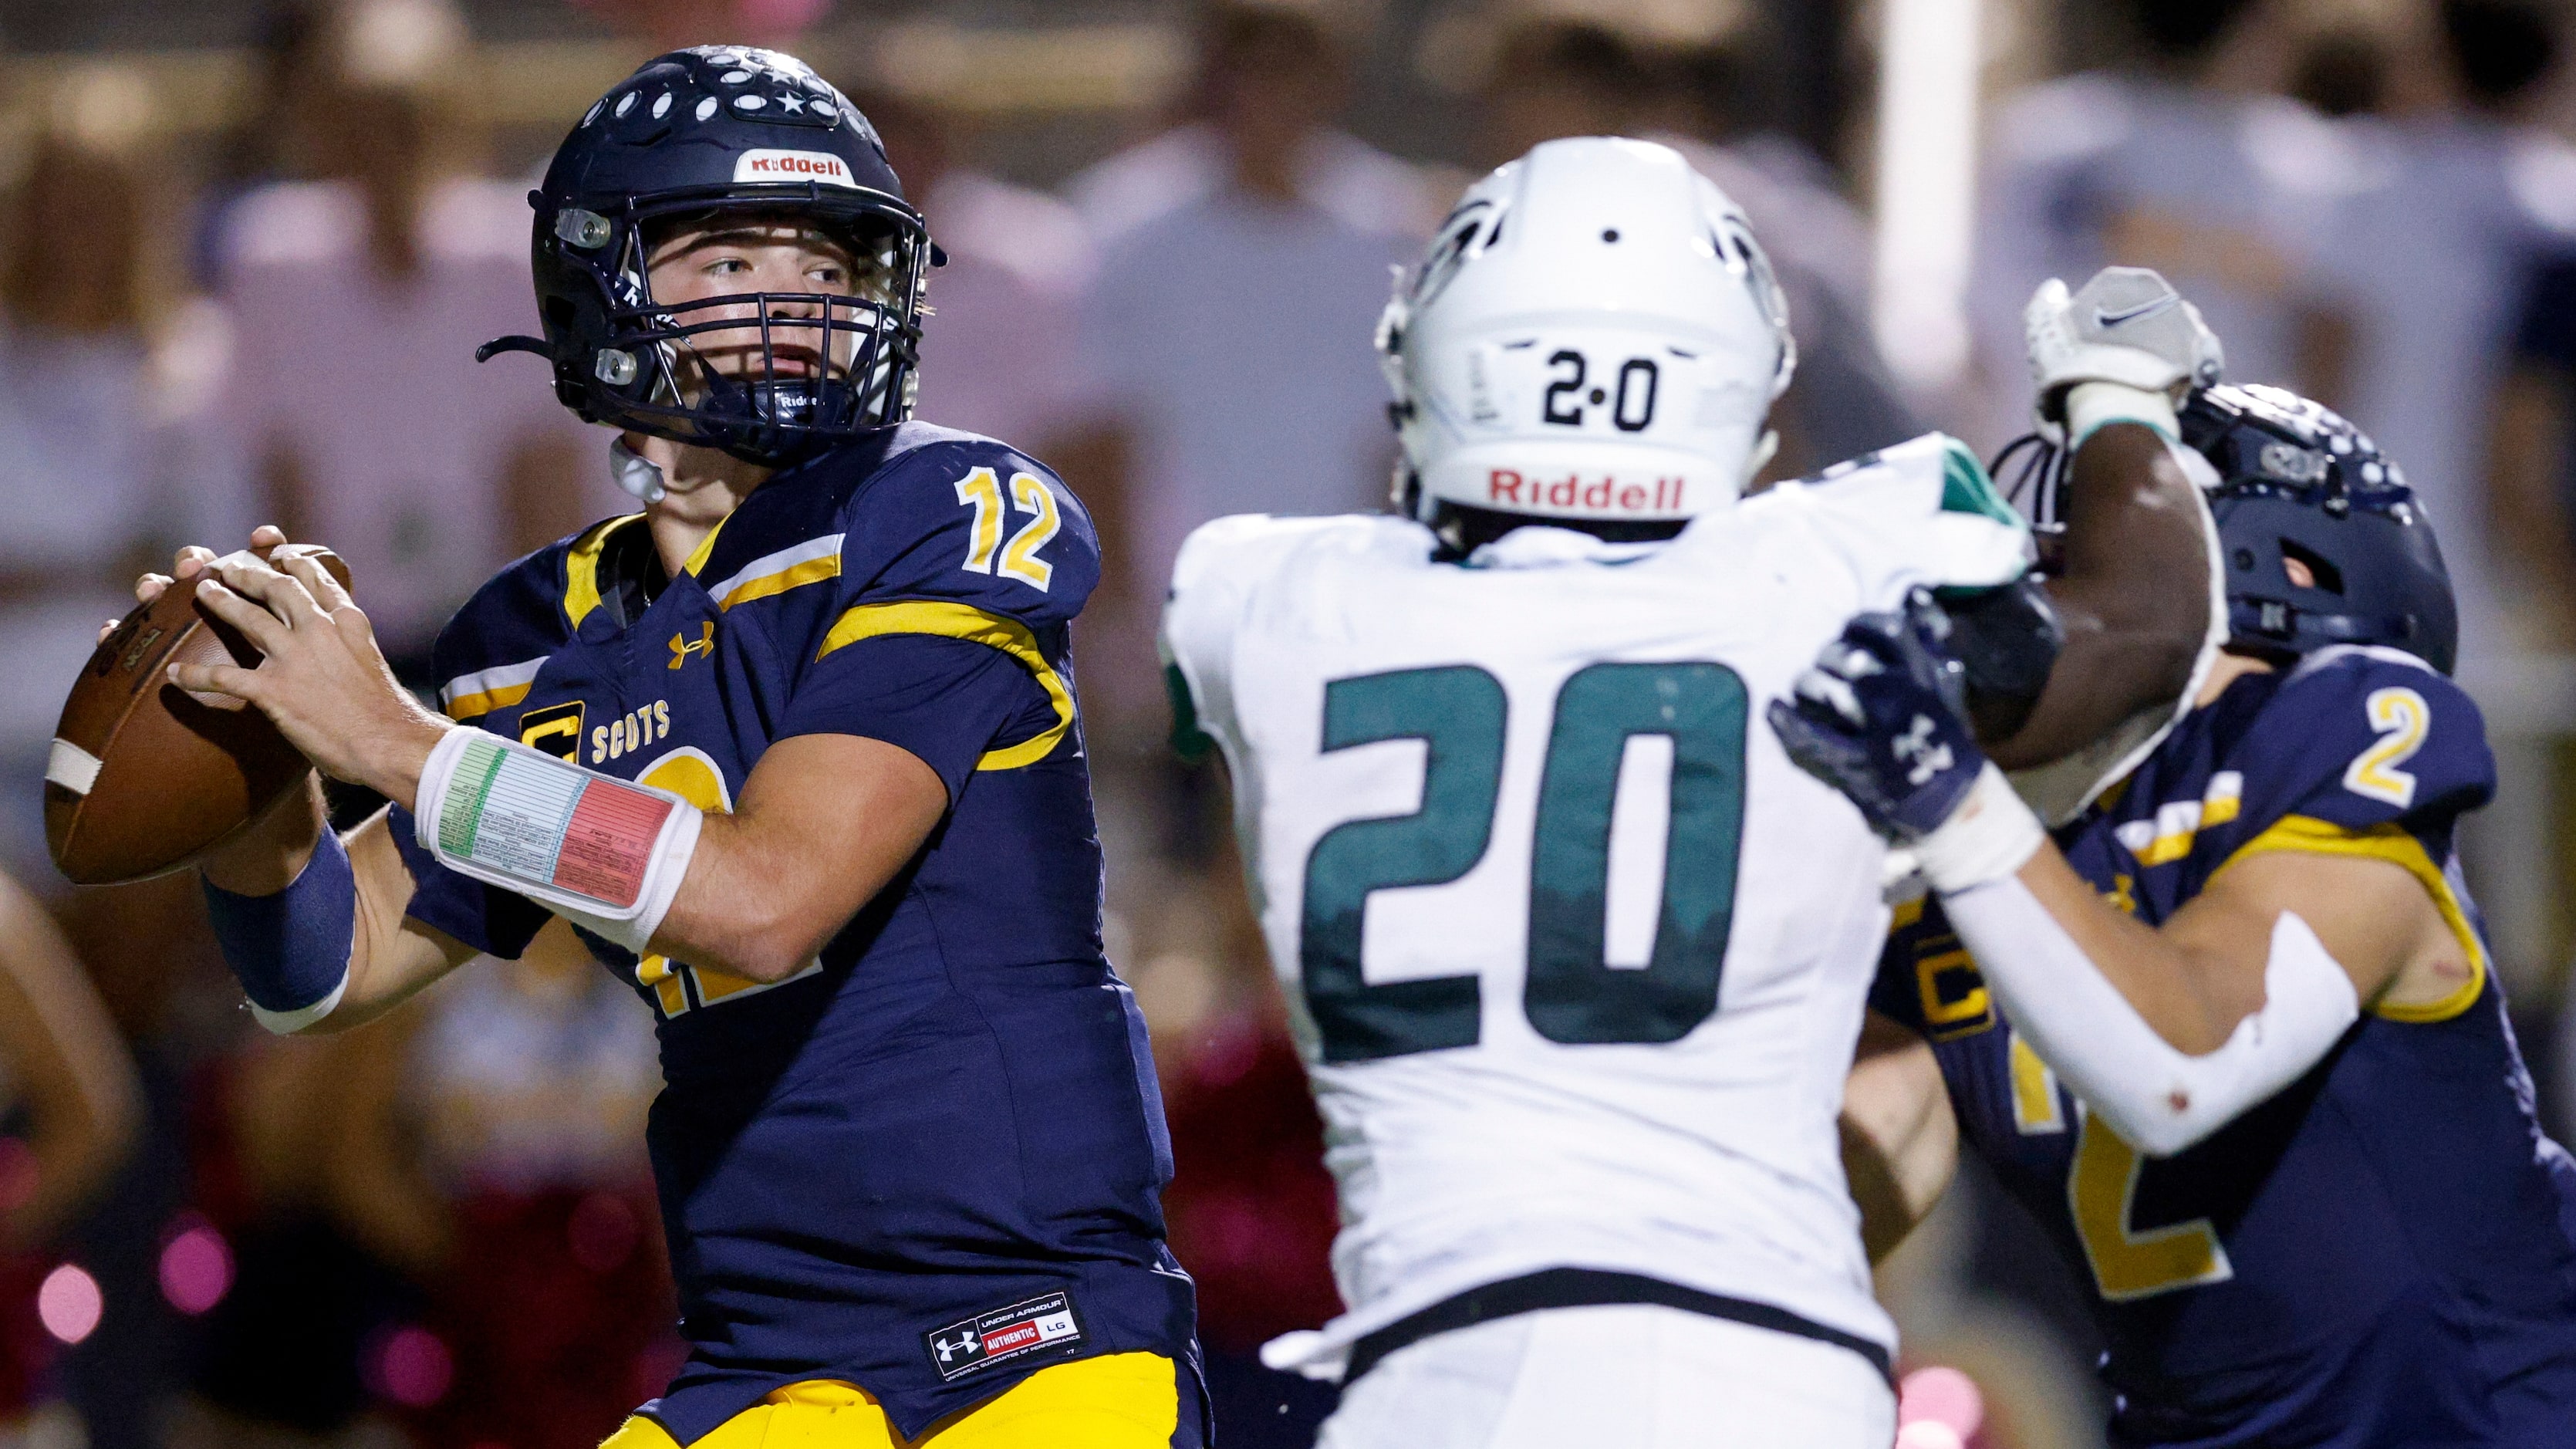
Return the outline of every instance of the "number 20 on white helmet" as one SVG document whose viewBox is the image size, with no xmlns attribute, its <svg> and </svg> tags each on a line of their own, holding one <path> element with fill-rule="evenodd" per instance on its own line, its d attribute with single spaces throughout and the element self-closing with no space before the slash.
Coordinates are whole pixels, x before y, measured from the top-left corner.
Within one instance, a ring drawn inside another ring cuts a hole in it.
<svg viewBox="0 0 2576 1449">
<path fill-rule="evenodd" d="M 1443 225 L 1419 270 L 1400 279 L 1376 337 L 1404 453 L 1395 488 L 1398 509 L 1444 533 L 1482 513 L 1557 521 L 1614 537 L 1663 537 L 1694 516 L 1733 504 L 1776 445 L 1763 420 L 1795 368 L 1783 294 L 1739 207 L 1670 148 L 1624 138 L 1580 138 L 1546 142 L 1472 186 Z"/>
</svg>

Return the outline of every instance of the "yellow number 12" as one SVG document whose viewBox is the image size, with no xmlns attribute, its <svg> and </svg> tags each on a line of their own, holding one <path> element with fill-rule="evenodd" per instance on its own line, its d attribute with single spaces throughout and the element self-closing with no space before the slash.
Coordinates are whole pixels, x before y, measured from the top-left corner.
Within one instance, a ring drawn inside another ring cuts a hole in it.
<svg viewBox="0 0 2576 1449">
<path fill-rule="evenodd" d="M 958 500 L 973 509 L 969 550 L 961 566 L 968 571 L 993 574 L 1023 582 L 1043 592 L 1049 588 L 1053 567 L 1036 555 L 1061 530 L 1061 515 L 1050 488 L 1040 478 L 1025 472 L 1013 474 L 1009 490 L 1020 511 L 1034 516 L 1004 546 L 1001 538 L 1006 506 L 996 472 L 988 467 L 977 467 L 954 485 Z"/>
</svg>

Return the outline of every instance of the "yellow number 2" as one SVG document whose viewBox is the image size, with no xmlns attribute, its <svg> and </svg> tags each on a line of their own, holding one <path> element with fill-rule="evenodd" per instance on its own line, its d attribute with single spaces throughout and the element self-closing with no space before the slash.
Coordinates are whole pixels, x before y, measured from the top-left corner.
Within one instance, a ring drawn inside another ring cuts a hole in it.
<svg viewBox="0 0 2576 1449">
<path fill-rule="evenodd" d="M 1002 576 L 1014 578 L 1043 592 L 1048 589 L 1053 567 L 1036 556 L 1039 550 L 1056 536 L 1062 524 L 1052 491 L 1037 476 L 1020 472 L 1011 479 L 1011 492 L 1021 511 L 1033 514 L 1034 518 L 1013 536 L 1003 555 L 997 572 Z"/>
<path fill-rule="evenodd" d="M 954 485 L 959 502 L 973 509 L 968 553 L 961 566 L 964 570 L 1015 579 L 1043 592 L 1049 588 L 1053 567 L 1036 555 L 1061 529 L 1061 515 L 1051 490 L 1038 476 L 1023 472 L 1012 475 L 1009 496 L 1018 503 L 1018 511 L 1033 515 L 1004 546 L 1002 536 L 1006 504 L 995 470 L 979 466 Z"/>
<path fill-rule="evenodd" d="M 2204 1218 L 2147 1230 L 2132 1230 L 2131 1221 L 2137 1188 L 2146 1160 L 2114 1131 L 2088 1113 L 2083 1116 L 2068 1184 L 2069 1207 L 2098 1289 L 2107 1301 L 2121 1302 L 2231 1279 L 2233 1269 L 2210 1221 Z"/>
<path fill-rule="evenodd" d="M 2382 736 L 2379 741 L 2354 759 L 2344 774 L 2343 783 L 2353 792 L 2394 805 L 2401 810 L 2411 808 L 2417 784 L 2415 776 L 2398 768 L 2421 749 L 2430 725 L 2430 708 L 2422 695 L 2410 688 L 2391 687 L 2375 690 L 2367 697 L 2366 710 L 2371 729 Z"/>
</svg>

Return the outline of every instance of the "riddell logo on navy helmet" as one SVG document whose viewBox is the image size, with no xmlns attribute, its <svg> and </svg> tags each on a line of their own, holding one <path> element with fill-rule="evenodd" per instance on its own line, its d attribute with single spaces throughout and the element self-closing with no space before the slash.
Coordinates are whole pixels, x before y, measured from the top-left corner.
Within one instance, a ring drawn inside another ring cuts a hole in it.
<svg viewBox="0 0 2576 1449">
<path fill-rule="evenodd" d="M 981 1369 L 1043 1349 L 1069 1348 L 1082 1342 L 1085 1334 L 1068 1293 L 1053 1293 L 994 1310 L 925 1334 L 922 1341 L 943 1381 L 951 1381 Z"/>
<path fill-rule="evenodd" d="M 858 187 L 847 164 L 842 158 L 826 153 L 777 149 L 755 149 L 744 153 L 738 159 L 733 179 L 737 182 L 809 181 L 853 189 Z"/>
</svg>

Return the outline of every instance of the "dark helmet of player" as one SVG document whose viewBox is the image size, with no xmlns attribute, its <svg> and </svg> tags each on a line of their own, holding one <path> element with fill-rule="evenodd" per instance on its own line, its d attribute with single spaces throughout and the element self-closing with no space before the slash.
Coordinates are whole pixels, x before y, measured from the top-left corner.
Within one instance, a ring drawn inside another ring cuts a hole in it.
<svg viewBox="0 0 2576 1449">
<path fill-rule="evenodd" d="M 2323 405 L 2278 388 L 2257 385 L 2207 387 L 2179 411 L 2184 442 L 2207 458 L 2223 481 L 2208 497 L 2221 538 L 2232 648 L 2293 656 L 2336 644 L 2385 645 L 2415 655 L 2446 675 L 2454 668 L 2458 625 L 2452 589 L 2430 521 L 2397 464 L 2382 455 L 2369 437 Z"/>
<path fill-rule="evenodd" d="M 552 361 L 558 398 L 586 420 L 716 449 L 756 463 L 780 464 L 815 446 L 908 418 L 913 398 L 925 273 L 940 262 L 919 213 L 906 202 L 873 125 L 838 91 L 797 58 L 758 48 L 706 45 L 654 58 L 599 99 L 563 141 L 532 201 L 535 289 L 545 336 L 499 338 L 477 354 L 529 350 Z M 650 247 L 679 229 L 730 215 L 755 223 L 780 216 L 816 228 L 850 250 L 857 272 L 852 295 L 758 292 L 672 303 L 654 298 L 647 262 Z M 709 360 L 701 345 L 727 353 L 727 366 Z"/>
</svg>

